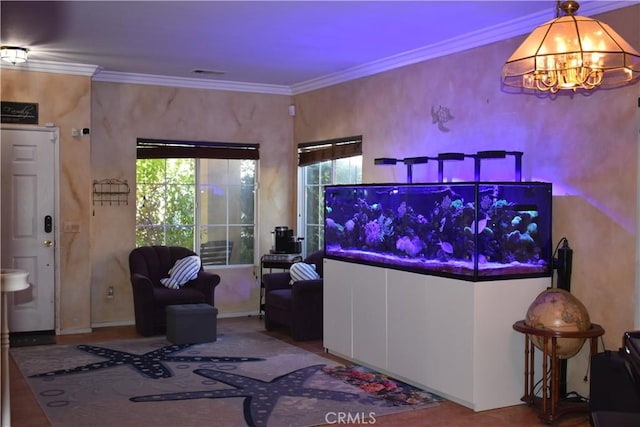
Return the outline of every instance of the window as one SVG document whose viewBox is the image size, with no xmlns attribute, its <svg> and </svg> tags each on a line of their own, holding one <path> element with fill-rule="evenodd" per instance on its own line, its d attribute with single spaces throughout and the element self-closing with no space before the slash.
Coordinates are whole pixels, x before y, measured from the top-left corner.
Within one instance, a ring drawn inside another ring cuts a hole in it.
<svg viewBox="0 0 640 427">
<path fill-rule="evenodd" d="M 136 245 L 175 245 L 190 248 L 200 255 L 204 265 L 234 265 L 254 263 L 254 244 L 257 159 L 235 158 L 188 158 L 188 154 L 201 156 L 214 154 L 219 157 L 257 157 L 257 153 L 234 152 L 235 147 L 230 144 L 227 152 L 217 144 L 213 150 L 195 144 L 158 142 L 144 144 L 139 141 L 136 177 L 137 182 L 136 203 Z M 162 158 L 167 155 L 173 155 L 177 158 Z"/>
<path fill-rule="evenodd" d="M 298 146 L 299 158 L 299 235 L 304 236 L 304 253 L 307 255 L 324 248 L 324 216 L 325 212 L 324 199 L 324 186 L 338 184 L 357 184 L 362 182 L 362 172 L 361 137 L 352 137 L 343 139 L 303 144 Z"/>
</svg>

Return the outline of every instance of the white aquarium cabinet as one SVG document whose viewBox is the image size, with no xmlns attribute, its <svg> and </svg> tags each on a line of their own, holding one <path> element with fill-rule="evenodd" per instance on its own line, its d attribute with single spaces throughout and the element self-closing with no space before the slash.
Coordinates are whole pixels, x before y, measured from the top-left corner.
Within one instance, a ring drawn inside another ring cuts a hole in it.
<svg viewBox="0 0 640 427">
<path fill-rule="evenodd" d="M 324 259 L 324 347 L 329 352 L 377 370 L 475 410 L 480 411 L 520 404 L 524 389 L 524 336 L 514 331 L 511 326 L 517 321 L 523 319 L 529 306 L 536 296 L 550 285 L 550 277 L 473 282 L 335 260 Z"/>
</svg>

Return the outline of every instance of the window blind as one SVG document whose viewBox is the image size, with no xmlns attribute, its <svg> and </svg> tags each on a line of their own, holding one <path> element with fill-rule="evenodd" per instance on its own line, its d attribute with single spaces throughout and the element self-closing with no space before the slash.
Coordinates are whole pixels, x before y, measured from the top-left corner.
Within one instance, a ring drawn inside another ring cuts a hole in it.
<svg viewBox="0 0 640 427">
<path fill-rule="evenodd" d="M 237 143 L 210 142 L 194 141 L 181 141 L 137 138 L 137 159 L 156 159 L 179 158 L 199 158 L 222 159 L 236 159 L 259 160 L 259 144 Z"/>
<path fill-rule="evenodd" d="M 362 135 L 328 140 L 303 143 L 298 144 L 298 162 L 299 166 L 303 166 L 324 161 L 350 157 L 362 155 Z"/>
</svg>

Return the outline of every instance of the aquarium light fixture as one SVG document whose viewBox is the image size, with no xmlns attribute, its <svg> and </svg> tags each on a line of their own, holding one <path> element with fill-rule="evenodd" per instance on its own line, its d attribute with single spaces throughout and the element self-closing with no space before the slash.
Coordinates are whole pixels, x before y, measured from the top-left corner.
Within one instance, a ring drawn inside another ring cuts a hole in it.
<svg viewBox="0 0 640 427">
<path fill-rule="evenodd" d="M 402 161 L 407 167 L 407 183 L 412 183 L 412 166 L 418 164 L 424 164 L 429 162 L 429 160 L 438 160 L 438 182 L 444 182 L 444 162 L 449 160 L 460 161 L 470 158 L 474 158 L 474 181 L 480 181 L 480 175 L 481 161 L 484 159 L 503 159 L 509 156 L 513 156 L 515 163 L 515 182 L 521 182 L 522 160 L 523 152 L 519 151 L 493 150 L 479 151 L 474 154 L 469 154 L 457 152 L 440 153 L 435 157 L 423 156 L 400 159 L 392 158 L 374 158 L 374 165 L 395 165 Z"/>
<path fill-rule="evenodd" d="M 403 161 L 393 158 L 375 158 L 374 160 L 374 164 L 377 165 L 396 165 L 398 161 Z"/>
<path fill-rule="evenodd" d="M 377 165 L 395 165 L 399 162 L 404 162 L 404 160 L 402 159 L 388 158 L 375 158 L 374 160 L 374 164 Z M 412 183 L 412 176 L 411 165 L 407 165 L 407 183 Z"/>
<path fill-rule="evenodd" d="M 439 161 L 450 160 L 463 160 L 467 157 L 472 157 L 475 155 L 469 155 L 462 153 L 458 153 L 451 152 L 449 153 L 439 153 L 437 158 Z"/>
<path fill-rule="evenodd" d="M 481 151 L 477 152 L 475 156 L 477 159 L 506 158 L 506 151 L 502 150 L 491 150 L 487 151 Z"/>
<path fill-rule="evenodd" d="M 430 157 L 424 156 L 420 157 L 415 157 L 407 158 L 403 159 L 403 161 L 407 167 L 407 183 L 412 183 L 412 166 L 415 164 L 423 164 L 428 163 Z"/>
<path fill-rule="evenodd" d="M 449 152 L 447 153 L 439 153 L 437 157 L 438 163 L 438 182 L 444 182 L 444 161 L 454 160 L 455 161 L 461 161 L 468 157 L 475 158 L 475 154 L 469 154 L 454 152 Z"/>
<path fill-rule="evenodd" d="M 475 181 L 480 181 L 480 176 L 481 160 L 486 159 L 504 159 L 509 155 L 514 156 L 515 164 L 515 181 L 521 182 L 522 158 L 523 152 L 517 151 L 493 150 L 488 150 L 486 151 L 479 151 L 474 155 L 470 155 L 475 158 L 474 176 Z"/>
<path fill-rule="evenodd" d="M 556 93 L 561 90 L 593 89 L 601 85 L 623 85 L 635 80 L 640 74 L 640 54 L 625 40 L 606 24 L 594 19 L 575 15 L 580 5 L 575 1 L 556 2 L 556 18 L 537 27 L 514 52 L 503 67 L 502 79 L 503 85 L 546 92 Z M 561 9 L 565 14 L 560 17 Z"/>
<path fill-rule="evenodd" d="M 428 163 L 429 159 L 432 159 L 429 157 L 424 156 L 422 157 L 415 157 L 407 158 L 403 159 L 403 162 L 407 165 L 421 164 Z"/>
<path fill-rule="evenodd" d="M 412 166 L 415 164 L 421 164 L 428 163 L 429 159 L 437 159 L 424 156 L 419 157 L 413 157 L 401 159 L 389 158 L 374 158 L 374 165 L 396 165 L 399 161 L 405 164 L 407 168 L 407 183 L 412 183 Z"/>
</svg>

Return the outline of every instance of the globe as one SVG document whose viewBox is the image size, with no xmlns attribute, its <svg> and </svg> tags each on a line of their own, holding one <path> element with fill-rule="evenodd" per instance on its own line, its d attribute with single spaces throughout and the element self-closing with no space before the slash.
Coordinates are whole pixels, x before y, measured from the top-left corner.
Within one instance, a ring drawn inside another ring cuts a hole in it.
<svg viewBox="0 0 640 427">
<path fill-rule="evenodd" d="M 567 332 L 588 331 L 591 326 L 589 315 L 584 305 L 568 291 L 556 288 L 549 288 L 538 295 L 526 312 L 525 325 L 539 329 L 548 329 L 556 331 Z M 585 342 L 585 338 L 557 338 L 556 355 L 562 359 L 570 358 L 579 352 Z M 543 350 L 543 337 L 537 336 L 531 336 L 532 342 L 538 349 Z M 548 354 L 551 354 L 551 339 L 548 339 Z"/>
</svg>

